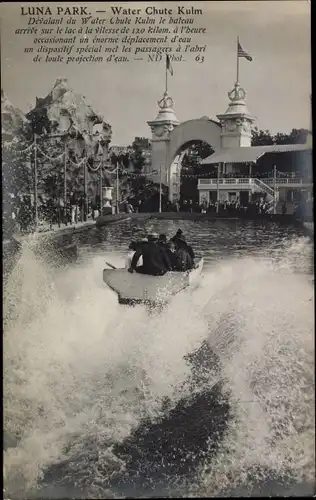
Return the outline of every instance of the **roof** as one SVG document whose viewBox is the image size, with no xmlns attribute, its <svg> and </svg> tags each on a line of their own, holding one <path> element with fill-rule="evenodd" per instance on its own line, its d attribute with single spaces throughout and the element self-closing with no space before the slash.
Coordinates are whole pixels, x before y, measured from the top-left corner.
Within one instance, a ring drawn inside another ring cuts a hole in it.
<svg viewBox="0 0 316 500">
<path fill-rule="evenodd" d="M 311 150 L 311 147 L 307 144 L 289 144 L 287 145 L 275 145 L 259 146 L 247 147 L 225 148 L 216 150 L 213 154 L 201 161 L 201 164 L 232 163 L 248 163 L 255 162 L 262 156 L 267 153 L 280 153 L 287 152 Z"/>
</svg>

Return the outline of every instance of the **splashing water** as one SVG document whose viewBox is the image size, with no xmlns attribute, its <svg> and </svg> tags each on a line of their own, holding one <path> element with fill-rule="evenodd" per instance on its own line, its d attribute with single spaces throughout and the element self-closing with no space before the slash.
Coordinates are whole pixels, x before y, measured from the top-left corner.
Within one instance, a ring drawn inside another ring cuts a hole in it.
<svg viewBox="0 0 316 500">
<path fill-rule="evenodd" d="M 309 258 L 312 251 L 310 243 L 302 240 L 287 245 L 288 262 L 275 260 L 272 265 L 264 258 L 230 258 L 215 264 L 206 273 L 199 289 L 179 294 L 161 314 L 149 314 L 144 307 L 129 308 L 118 305 L 116 296 L 102 284 L 103 257 L 95 256 L 80 266 L 55 269 L 38 260 L 30 248 L 25 248 L 9 279 L 5 292 L 4 381 L 5 432 L 14 442 L 5 452 L 5 484 L 11 498 L 30 495 L 59 463 L 63 469 L 63 488 L 68 482 L 79 489 L 72 493 L 78 498 L 109 498 L 117 495 L 111 488 L 111 479 L 126 470 L 127 458 L 116 452 L 116 447 L 131 437 L 144 422 L 160 422 L 182 402 L 212 389 L 219 379 L 217 371 L 208 370 L 201 383 L 192 384 L 192 370 L 186 356 L 206 341 L 219 360 L 222 397 L 229 399 L 230 416 L 218 450 L 213 455 L 214 439 L 209 440 L 209 450 L 203 457 L 192 481 L 183 494 L 215 496 L 243 485 L 251 490 L 253 484 L 264 479 L 270 470 L 280 477 L 286 475 L 298 481 L 314 481 L 314 390 L 313 289 L 306 275 L 291 273 L 295 258 Z M 66 491 L 56 485 L 52 477 L 49 497 L 62 498 Z M 120 264 L 120 256 L 115 261 L 111 253 L 112 263 Z M 200 416 L 195 417 L 198 425 Z"/>
<path fill-rule="evenodd" d="M 234 417 L 230 423 L 216 459 L 210 464 L 205 463 L 200 472 L 199 491 L 208 496 L 218 496 L 224 490 L 226 494 L 241 486 L 247 486 L 248 494 L 252 487 L 273 475 L 299 482 L 314 482 L 315 465 L 314 402 L 314 326 L 313 291 L 305 275 L 273 274 L 268 266 L 247 260 L 238 262 L 232 269 L 241 277 L 227 289 L 225 302 L 221 295 L 211 315 L 217 326 L 209 337 L 210 346 L 220 353 L 224 385 L 229 394 Z"/>
</svg>

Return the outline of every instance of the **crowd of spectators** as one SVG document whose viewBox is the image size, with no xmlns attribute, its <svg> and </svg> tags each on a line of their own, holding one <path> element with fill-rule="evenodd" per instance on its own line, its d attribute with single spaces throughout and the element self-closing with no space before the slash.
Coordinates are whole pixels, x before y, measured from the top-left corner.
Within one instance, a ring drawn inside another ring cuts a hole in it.
<svg viewBox="0 0 316 500">
<path fill-rule="evenodd" d="M 53 226 L 70 225 L 85 221 L 89 218 L 95 221 L 101 213 L 100 199 L 96 199 L 85 204 L 84 195 L 77 197 L 71 196 L 68 203 L 65 207 L 63 199 L 56 200 L 39 198 L 38 209 L 38 225 L 46 224 L 51 230 Z M 262 215 L 273 213 L 273 204 L 267 202 L 262 198 L 244 205 L 239 200 L 218 202 L 214 201 L 200 203 L 191 199 L 183 199 L 179 202 L 172 203 L 163 197 L 161 208 L 163 212 L 181 212 L 238 216 L 246 215 L 251 216 Z M 35 209 L 30 196 L 25 196 L 15 199 L 10 195 L 3 201 L 3 224 L 5 231 L 12 234 L 17 230 L 23 234 L 35 231 Z M 133 199 L 120 203 L 119 208 L 120 212 L 132 213 L 137 212 L 155 212 L 159 210 L 158 206 L 150 208 L 139 200 Z M 313 201 L 302 201 L 295 203 L 293 217 L 299 219 L 311 219 L 313 215 Z M 287 215 L 287 206 L 284 202 L 279 213 Z"/>
<path fill-rule="evenodd" d="M 210 201 L 208 204 L 206 201 L 201 203 L 193 200 L 184 200 L 180 203 L 169 204 L 169 206 L 163 207 L 167 211 L 181 212 L 198 213 L 207 214 L 205 213 L 236 214 L 246 213 L 257 214 L 265 214 L 271 212 L 272 206 L 263 199 L 247 203 L 247 205 L 242 205 L 238 199 L 234 201 L 220 201 L 222 202 Z"/>
<path fill-rule="evenodd" d="M 38 201 L 37 212 L 37 226 L 46 225 L 49 230 L 56 224 L 58 227 L 70 225 L 85 221 L 88 218 L 96 219 L 100 214 L 100 203 L 90 201 L 85 208 L 84 196 L 81 195 L 77 197 L 71 196 L 65 207 L 64 199 L 46 199 L 40 196 Z M 14 198 L 12 195 L 7 197 L 3 205 L 3 224 L 7 232 L 11 233 L 18 231 L 22 234 L 32 233 L 35 229 L 36 221 L 36 216 L 34 204 L 30 196 L 26 195 Z"/>
</svg>

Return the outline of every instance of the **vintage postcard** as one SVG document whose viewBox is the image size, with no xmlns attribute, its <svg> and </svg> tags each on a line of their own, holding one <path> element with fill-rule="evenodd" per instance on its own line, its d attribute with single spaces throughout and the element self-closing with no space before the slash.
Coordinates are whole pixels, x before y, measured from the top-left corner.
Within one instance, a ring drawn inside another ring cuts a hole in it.
<svg viewBox="0 0 316 500">
<path fill-rule="evenodd" d="M 315 446 L 313 200 L 311 97 L 311 6 L 309 0 L 258 1 L 137 2 L 5 2 L 1 3 L 3 260 L 4 325 L 4 497 L 9 500 L 269 496 L 312 496 L 315 484 Z"/>
</svg>

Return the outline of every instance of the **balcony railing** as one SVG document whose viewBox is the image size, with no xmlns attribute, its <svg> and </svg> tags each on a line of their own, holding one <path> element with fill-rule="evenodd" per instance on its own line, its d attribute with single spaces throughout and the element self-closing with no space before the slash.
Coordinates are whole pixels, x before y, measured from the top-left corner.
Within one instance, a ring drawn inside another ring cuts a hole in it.
<svg viewBox="0 0 316 500">
<path fill-rule="evenodd" d="M 218 181 L 216 178 L 212 179 L 211 178 L 209 179 L 199 179 L 198 183 L 200 184 L 198 185 L 203 185 L 208 184 L 217 185 L 217 181 L 220 185 L 225 185 L 246 184 L 254 184 L 254 179 L 252 178 L 220 178 Z"/>
<path fill-rule="evenodd" d="M 302 179 L 300 178 L 277 178 L 276 181 L 273 180 L 275 179 L 271 178 L 264 178 L 266 179 L 261 179 L 267 184 L 272 185 L 276 182 L 276 185 L 283 185 L 292 184 L 290 185 L 297 184 L 302 184 L 304 183 Z"/>
<path fill-rule="evenodd" d="M 198 180 L 198 185 L 217 185 L 217 182 L 221 185 L 252 185 L 257 184 L 257 178 L 221 178 L 217 181 L 217 178 L 207 178 Z M 289 185 L 295 185 L 312 184 L 312 181 L 305 181 L 300 178 L 277 178 L 276 181 L 272 178 L 261 178 L 258 180 L 270 186 L 273 186 L 275 181 L 276 186 Z"/>
</svg>

